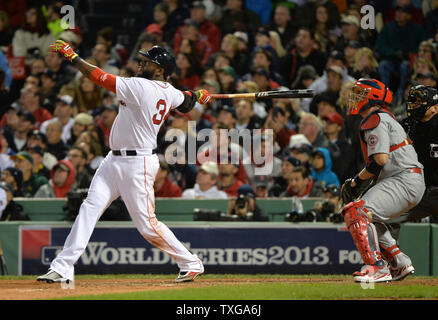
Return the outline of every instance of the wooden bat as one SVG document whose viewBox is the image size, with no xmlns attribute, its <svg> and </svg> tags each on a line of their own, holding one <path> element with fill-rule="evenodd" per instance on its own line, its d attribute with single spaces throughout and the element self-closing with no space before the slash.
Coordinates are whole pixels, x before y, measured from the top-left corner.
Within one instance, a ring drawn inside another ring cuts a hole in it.
<svg viewBox="0 0 438 320">
<path fill-rule="evenodd" d="M 315 94 L 313 90 L 307 89 L 301 90 L 291 90 L 275 91 L 271 91 L 251 93 L 246 93 L 224 94 L 211 94 L 212 99 L 237 99 L 235 98 L 246 99 L 250 98 L 257 99 L 262 99 L 285 98 L 309 98 L 314 97 Z"/>
</svg>

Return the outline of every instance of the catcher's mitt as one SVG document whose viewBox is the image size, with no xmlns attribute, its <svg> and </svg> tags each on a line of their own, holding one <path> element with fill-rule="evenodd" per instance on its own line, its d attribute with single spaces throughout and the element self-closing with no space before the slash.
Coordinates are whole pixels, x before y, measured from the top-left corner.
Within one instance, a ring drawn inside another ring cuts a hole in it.
<svg viewBox="0 0 438 320">
<path fill-rule="evenodd" d="M 350 178 L 345 181 L 341 188 L 341 194 L 344 204 L 354 201 L 360 197 L 366 190 L 370 184 L 371 179 L 369 180 L 362 180 L 355 177 L 356 178 Z M 353 180 L 354 180 L 356 184 L 353 188 L 352 184 Z"/>
</svg>

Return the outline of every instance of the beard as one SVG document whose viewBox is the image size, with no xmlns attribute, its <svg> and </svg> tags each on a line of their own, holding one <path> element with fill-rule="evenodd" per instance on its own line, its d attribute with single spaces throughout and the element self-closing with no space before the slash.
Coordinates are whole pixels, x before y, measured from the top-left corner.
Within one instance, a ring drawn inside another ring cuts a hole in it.
<svg viewBox="0 0 438 320">
<path fill-rule="evenodd" d="M 142 71 L 137 73 L 137 76 L 143 78 L 150 80 L 153 80 L 153 72 L 151 71 L 146 70 L 142 70 Z"/>
</svg>

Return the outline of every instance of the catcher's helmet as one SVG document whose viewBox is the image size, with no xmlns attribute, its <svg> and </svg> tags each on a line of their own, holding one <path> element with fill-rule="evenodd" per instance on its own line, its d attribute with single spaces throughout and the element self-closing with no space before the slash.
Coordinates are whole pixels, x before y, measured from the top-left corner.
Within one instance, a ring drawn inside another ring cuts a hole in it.
<svg viewBox="0 0 438 320">
<path fill-rule="evenodd" d="M 167 78 L 167 76 L 171 75 L 174 70 L 176 66 L 176 63 L 174 57 L 165 49 L 159 46 L 153 46 L 150 50 L 146 52 L 140 50 L 138 53 L 144 56 L 150 60 L 164 69 L 164 77 Z"/>
<path fill-rule="evenodd" d="M 392 100 L 392 92 L 381 82 L 375 79 L 361 78 L 356 81 L 351 90 L 349 98 L 349 114 L 357 114 L 360 112 L 365 110 L 370 107 L 374 106 L 379 105 L 383 107 L 387 107 L 391 104 Z"/>
<path fill-rule="evenodd" d="M 427 110 L 432 106 L 438 103 L 438 90 L 432 87 L 428 86 L 420 85 L 416 85 L 410 89 L 407 101 L 407 116 L 416 120 L 421 120 L 425 115 Z"/>
</svg>

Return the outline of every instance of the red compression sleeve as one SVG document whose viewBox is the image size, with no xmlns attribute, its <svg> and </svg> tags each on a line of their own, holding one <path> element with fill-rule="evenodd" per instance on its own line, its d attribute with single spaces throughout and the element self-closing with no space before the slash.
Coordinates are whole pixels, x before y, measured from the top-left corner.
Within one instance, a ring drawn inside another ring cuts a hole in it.
<svg viewBox="0 0 438 320">
<path fill-rule="evenodd" d="M 116 93 L 116 76 L 105 72 L 99 68 L 95 68 L 92 72 L 90 76 L 90 80 L 94 82 L 96 84 L 114 93 Z"/>
</svg>

